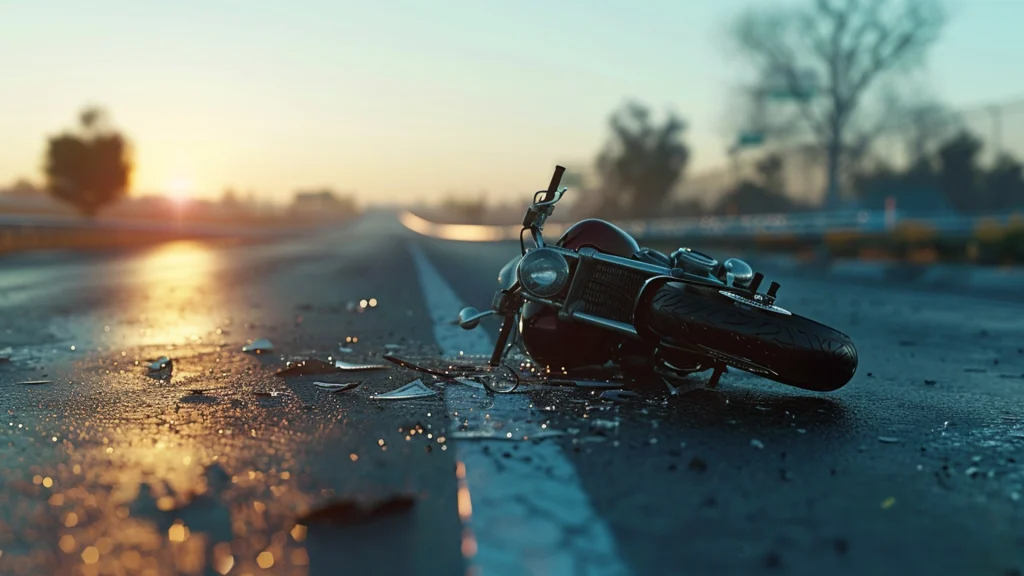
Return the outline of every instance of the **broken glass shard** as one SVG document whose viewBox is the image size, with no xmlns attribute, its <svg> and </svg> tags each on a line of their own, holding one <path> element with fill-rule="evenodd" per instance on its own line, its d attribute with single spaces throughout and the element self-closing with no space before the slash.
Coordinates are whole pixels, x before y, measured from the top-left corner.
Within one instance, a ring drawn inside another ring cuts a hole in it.
<svg viewBox="0 0 1024 576">
<path fill-rule="evenodd" d="M 898 443 L 899 439 L 895 437 L 883 436 L 879 436 L 878 441 L 882 443 Z"/>
<path fill-rule="evenodd" d="M 156 360 L 152 362 L 148 365 L 148 370 L 151 372 L 159 372 L 168 369 L 172 368 L 172 360 L 166 356 L 162 356 Z"/>
<path fill-rule="evenodd" d="M 421 379 L 417 379 L 399 388 L 386 393 L 378 394 L 370 397 L 376 399 L 400 400 L 426 397 L 436 395 L 437 392 L 429 388 L 423 383 Z"/>
<path fill-rule="evenodd" d="M 261 353 L 273 351 L 274 347 L 271 341 L 265 338 L 259 338 L 242 347 L 243 352 L 260 354 Z"/>
<path fill-rule="evenodd" d="M 635 392 L 623 390 L 606 390 L 599 396 L 603 399 L 618 402 L 625 402 L 638 397 L 639 395 Z"/>
<path fill-rule="evenodd" d="M 482 390 L 486 390 L 485 386 L 479 382 L 470 379 L 464 378 L 455 378 L 455 381 L 461 384 Z"/>
<path fill-rule="evenodd" d="M 255 391 L 255 395 L 259 397 L 279 397 L 282 393 L 279 391 Z"/>
<path fill-rule="evenodd" d="M 20 385 L 44 385 L 52 382 L 49 380 L 32 380 L 30 381 L 25 381 L 17 383 Z"/>
<path fill-rule="evenodd" d="M 350 371 L 373 370 L 386 368 L 386 366 L 378 364 L 359 364 L 351 363 L 340 360 L 336 360 L 334 364 L 336 368 L 342 371 Z"/>
<path fill-rule="evenodd" d="M 339 345 L 338 350 L 343 353 L 352 353 L 353 349 L 348 347 L 340 346 Z"/>
<path fill-rule="evenodd" d="M 400 350 L 404 348 L 404 346 L 397 344 L 385 344 L 385 349 L 390 350 Z"/>
<path fill-rule="evenodd" d="M 356 382 L 352 383 L 346 383 L 342 384 L 338 383 L 318 382 L 314 382 L 314 385 L 319 389 L 334 393 L 338 393 L 358 387 L 360 383 Z"/>
</svg>

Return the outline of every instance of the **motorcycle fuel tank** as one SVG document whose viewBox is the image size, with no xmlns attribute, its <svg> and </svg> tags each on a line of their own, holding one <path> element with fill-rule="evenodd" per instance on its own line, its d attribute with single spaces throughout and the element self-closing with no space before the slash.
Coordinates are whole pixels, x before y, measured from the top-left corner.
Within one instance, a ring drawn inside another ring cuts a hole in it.
<svg viewBox="0 0 1024 576">
<path fill-rule="evenodd" d="M 639 245 L 631 235 L 615 225 L 600 219 L 585 219 L 575 224 L 568 229 L 557 242 L 558 246 L 574 250 L 586 247 L 592 247 L 604 253 L 622 257 L 629 258 L 641 250 Z"/>
<path fill-rule="evenodd" d="M 549 367 L 553 370 L 577 368 L 583 366 L 603 364 L 608 361 L 623 338 L 617 334 L 582 324 L 559 320 L 557 310 L 535 303 L 526 303 L 523 308 L 519 327 L 524 345 L 532 358 L 540 365 Z M 568 229 L 557 242 L 558 246 L 573 250 L 589 247 L 604 253 L 627 258 L 634 256 L 640 249 L 634 238 L 620 228 L 608 222 L 598 219 L 587 219 L 579 222 Z"/>
</svg>

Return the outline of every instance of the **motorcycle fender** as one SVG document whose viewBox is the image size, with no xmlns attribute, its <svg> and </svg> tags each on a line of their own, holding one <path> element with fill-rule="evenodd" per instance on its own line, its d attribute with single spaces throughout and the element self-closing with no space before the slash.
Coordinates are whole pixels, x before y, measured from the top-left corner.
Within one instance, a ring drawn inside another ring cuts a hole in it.
<svg viewBox="0 0 1024 576">
<path fill-rule="evenodd" d="M 500 270 L 498 277 L 498 282 L 501 290 L 509 290 L 518 281 L 517 268 L 522 257 L 521 255 L 513 258 Z"/>
<path fill-rule="evenodd" d="M 680 279 L 669 275 L 663 275 L 649 278 L 640 289 L 634 302 L 634 327 L 641 339 L 648 341 L 656 341 L 660 338 L 650 330 L 648 326 L 647 317 L 651 307 L 651 301 L 653 297 L 665 284 L 672 283 L 681 283 Z"/>
</svg>

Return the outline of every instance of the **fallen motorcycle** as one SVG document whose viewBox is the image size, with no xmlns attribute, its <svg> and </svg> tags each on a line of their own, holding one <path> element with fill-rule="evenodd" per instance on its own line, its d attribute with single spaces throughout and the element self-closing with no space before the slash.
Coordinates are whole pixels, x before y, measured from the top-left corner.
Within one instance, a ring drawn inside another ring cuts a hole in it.
<svg viewBox="0 0 1024 576">
<path fill-rule="evenodd" d="M 859 356 L 850 338 L 835 329 L 794 314 L 776 304 L 780 284 L 773 282 L 761 293 L 764 276 L 742 260 L 731 258 L 721 263 L 708 255 L 683 247 L 669 255 L 639 246 L 635 239 L 616 225 L 600 219 L 585 219 L 569 227 L 554 245 L 548 245 L 543 238 L 543 226 L 568 188 L 558 188 L 565 169 L 557 165 L 548 189 L 537 192 L 524 218 L 520 236 L 521 253 L 506 264 L 499 273 L 499 288 L 488 311 L 466 308 L 459 313 L 458 324 L 465 329 L 475 329 L 485 317 L 495 315 L 503 320 L 489 365 L 499 367 L 517 343 L 535 364 L 551 372 L 564 375 L 587 367 L 613 365 L 632 375 L 661 377 L 669 382 L 711 369 L 710 386 L 715 386 L 728 366 L 799 388 L 820 392 L 835 391 L 849 382 L 856 370 Z"/>
</svg>

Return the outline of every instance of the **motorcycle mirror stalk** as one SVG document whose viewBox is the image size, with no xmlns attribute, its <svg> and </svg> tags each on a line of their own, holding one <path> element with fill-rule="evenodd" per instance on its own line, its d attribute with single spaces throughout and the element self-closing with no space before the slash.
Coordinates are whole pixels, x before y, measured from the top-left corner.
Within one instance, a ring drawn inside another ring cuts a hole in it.
<svg viewBox="0 0 1024 576">
<path fill-rule="evenodd" d="M 466 307 L 459 312 L 457 322 L 460 327 L 466 330 L 471 330 L 477 327 L 482 319 L 497 313 L 496 311 L 492 310 L 481 312 L 473 307 Z"/>
</svg>

